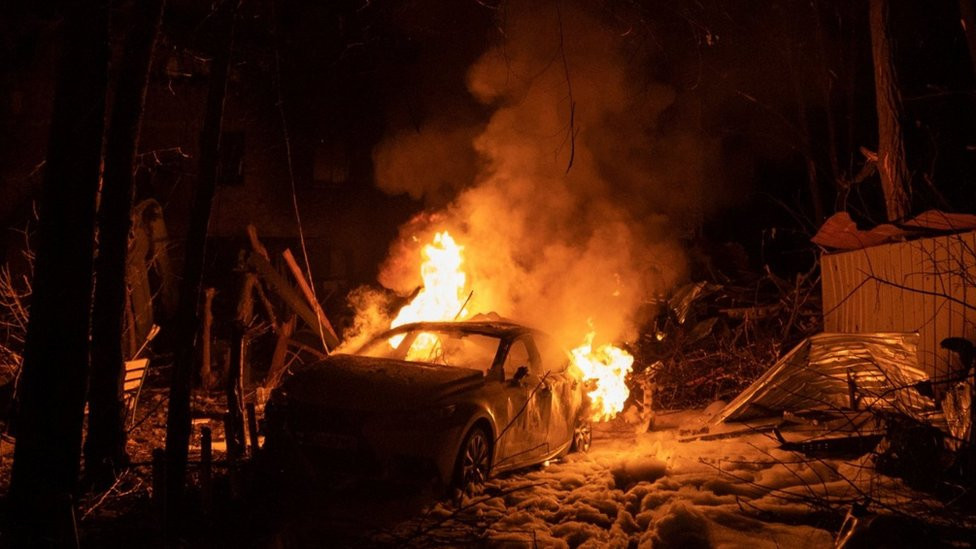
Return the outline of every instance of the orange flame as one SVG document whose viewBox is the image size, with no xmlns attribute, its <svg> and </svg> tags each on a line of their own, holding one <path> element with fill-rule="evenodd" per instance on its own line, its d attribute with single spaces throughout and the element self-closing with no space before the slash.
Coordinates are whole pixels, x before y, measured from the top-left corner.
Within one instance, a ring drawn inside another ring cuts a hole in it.
<svg viewBox="0 0 976 549">
<path fill-rule="evenodd" d="M 574 365 L 581 371 L 584 381 L 595 381 L 595 387 L 588 393 L 593 409 L 592 421 L 610 420 L 623 410 L 624 403 L 629 395 L 629 390 L 625 382 L 626 375 L 632 370 L 634 357 L 624 350 L 609 344 L 603 344 L 594 350 L 593 343 L 596 332 L 591 330 L 585 337 L 584 343 L 571 351 Z"/>
<path fill-rule="evenodd" d="M 435 234 L 432 242 L 424 246 L 422 253 L 421 275 L 424 285 L 415 298 L 401 309 L 389 326 L 396 327 L 410 322 L 427 321 L 448 321 L 468 316 L 466 301 L 467 275 L 462 268 L 464 261 L 464 246 L 459 245 L 446 230 Z M 624 379 L 632 369 L 634 357 L 622 349 L 606 343 L 594 349 L 593 342 L 596 332 L 591 330 L 585 337 L 584 343 L 571 351 L 573 362 L 584 382 L 592 382 L 594 388 L 588 393 L 593 406 L 593 421 L 602 421 L 611 419 L 621 412 L 629 393 Z M 407 360 L 425 360 L 436 351 L 439 341 L 435 334 L 424 333 L 419 335 L 407 353 Z M 395 348 L 402 342 L 404 335 L 390 337 L 389 344 Z"/>
<path fill-rule="evenodd" d="M 403 307 L 391 323 L 391 328 L 412 322 L 425 321 L 447 321 L 466 316 L 465 299 L 466 273 L 462 270 L 464 246 L 458 245 L 446 230 L 435 234 L 433 241 L 422 249 L 423 262 L 420 269 L 423 286 L 417 296 L 408 304 Z M 411 346 L 409 359 L 421 358 L 428 355 L 438 342 L 436 336 L 429 334 L 423 334 Z M 393 336 L 389 341 L 393 347 L 398 347 L 404 336 Z"/>
</svg>

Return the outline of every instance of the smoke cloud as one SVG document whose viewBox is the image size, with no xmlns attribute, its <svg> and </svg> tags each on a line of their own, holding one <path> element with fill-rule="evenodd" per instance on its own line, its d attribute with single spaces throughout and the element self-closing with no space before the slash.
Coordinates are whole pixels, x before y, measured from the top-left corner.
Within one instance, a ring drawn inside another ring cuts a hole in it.
<svg viewBox="0 0 976 549">
<path fill-rule="evenodd" d="M 681 103 L 674 88 L 647 77 L 649 60 L 603 14 L 566 2 L 518 2 L 504 5 L 499 18 L 502 38 L 467 70 L 468 91 L 487 108 L 491 115 L 483 125 L 453 127 L 443 118 L 411 131 L 393 133 L 374 150 L 377 184 L 384 190 L 430 199 L 429 204 L 448 204 L 419 217 L 404 227 L 381 271 L 380 283 L 404 296 L 419 285 L 419 249 L 437 231 L 447 229 L 464 248 L 464 258 L 474 294 L 469 311 L 495 313 L 539 327 L 558 337 L 569 348 L 579 344 L 591 321 L 599 341 L 630 339 L 642 319 L 643 304 L 677 284 L 685 276 L 686 260 L 678 237 L 702 217 L 703 159 L 710 145 L 697 131 L 695 110 Z"/>
</svg>

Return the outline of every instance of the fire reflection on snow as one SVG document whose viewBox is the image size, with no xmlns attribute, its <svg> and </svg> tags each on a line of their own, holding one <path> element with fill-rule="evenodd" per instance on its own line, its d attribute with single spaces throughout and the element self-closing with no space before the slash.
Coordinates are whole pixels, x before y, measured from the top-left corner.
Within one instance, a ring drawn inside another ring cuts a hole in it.
<svg viewBox="0 0 976 549">
<path fill-rule="evenodd" d="M 686 547 L 732 546 L 769 547 L 832 547 L 834 524 L 824 521 L 824 509 L 836 508 L 842 517 L 842 508 L 851 500 L 870 493 L 878 506 L 891 504 L 927 515 L 939 512 L 935 503 L 912 492 L 896 479 L 870 474 L 866 456 L 857 460 L 797 460 L 797 454 L 776 449 L 777 441 L 759 433 L 734 439 L 678 443 L 677 428 L 635 435 L 619 421 L 601 426 L 595 436 L 600 439 L 589 454 L 572 454 L 563 461 L 526 473 L 489 480 L 482 494 L 464 499 L 459 505 L 443 502 L 431 504 L 424 514 L 374 535 L 372 541 L 407 546 L 478 543 L 546 547 L 607 546 L 611 547 L 646 546 Z M 703 424 L 709 417 L 693 411 L 661 416 L 661 425 L 674 427 Z"/>
</svg>

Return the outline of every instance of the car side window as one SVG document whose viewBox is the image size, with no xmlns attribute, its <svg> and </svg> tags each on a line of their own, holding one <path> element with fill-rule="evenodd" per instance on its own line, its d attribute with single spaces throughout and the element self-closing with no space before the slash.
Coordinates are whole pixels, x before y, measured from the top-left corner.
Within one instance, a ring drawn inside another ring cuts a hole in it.
<svg viewBox="0 0 976 549">
<path fill-rule="evenodd" d="M 537 336 L 535 339 L 541 357 L 543 369 L 555 373 L 561 373 L 565 371 L 570 361 L 570 355 L 556 344 L 551 338 L 545 336 L 541 337 Z"/>
<path fill-rule="evenodd" d="M 523 340 L 517 340 L 511 343 L 503 366 L 504 372 L 504 379 L 509 380 L 513 378 L 517 370 L 521 366 L 530 367 L 530 354 Z"/>
</svg>

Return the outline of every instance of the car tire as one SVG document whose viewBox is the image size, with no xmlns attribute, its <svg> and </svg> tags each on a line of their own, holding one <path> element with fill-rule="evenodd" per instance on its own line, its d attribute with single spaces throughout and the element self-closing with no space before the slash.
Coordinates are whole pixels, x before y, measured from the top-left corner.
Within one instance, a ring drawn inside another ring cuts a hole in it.
<svg viewBox="0 0 976 549">
<path fill-rule="evenodd" d="M 585 419 L 580 419 L 577 422 L 573 432 L 573 437 L 571 447 L 571 452 L 585 453 L 589 451 L 592 441 L 592 425 L 590 421 Z"/>
<path fill-rule="evenodd" d="M 487 480 L 491 470 L 492 462 L 492 440 L 486 429 L 480 426 L 475 426 L 466 435 L 460 448 L 456 461 L 454 479 L 454 488 L 463 493 L 469 493 Z"/>
</svg>

